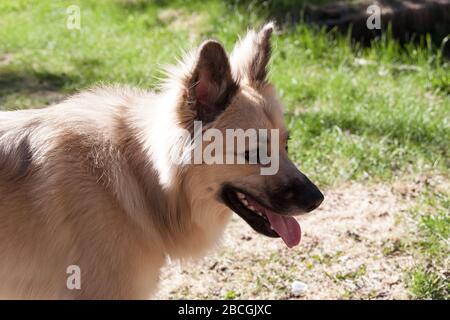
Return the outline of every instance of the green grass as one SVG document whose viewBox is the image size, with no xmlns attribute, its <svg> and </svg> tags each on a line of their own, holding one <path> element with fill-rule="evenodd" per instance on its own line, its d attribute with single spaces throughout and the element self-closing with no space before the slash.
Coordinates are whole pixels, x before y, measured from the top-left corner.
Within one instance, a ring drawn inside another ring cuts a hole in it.
<svg viewBox="0 0 450 320">
<path fill-rule="evenodd" d="M 369 49 L 350 45 L 347 36 L 330 34 L 301 24 L 274 37 L 274 55 L 270 77 L 286 106 L 286 119 L 292 134 L 290 154 L 304 172 L 323 187 L 337 185 L 347 181 L 391 181 L 397 178 L 427 172 L 448 176 L 450 129 L 450 66 L 427 37 L 419 44 L 402 47 L 388 36 L 375 42 Z M 0 110 L 27 108 L 46 105 L 59 97 L 98 83 L 121 83 L 155 89 L 161 75 L 159 71 L 162 65 L 173 62 L 185 50 L 193 47 L 208 37 L 219 38 L 229 51 L 238 37 L 249 27 L 260 25 L 270 11 L 291 5 L 292 1 L 286 0 L 280 5 L 274 1 L 241 1 L 233 4 L 216 1 L 180 1 L 107 0 L 53 1 L 5 0 L 0 2 Z M 418 218 L 421 231 L 425 234 L 423 255 L 441 258 L 433 255 L 441 249 L 436 234 L 449 227 L 448 213 L 443 210 L 443 220 L 432 214 Z M 414 272 L 412 290 L 415 297 L 435 297 L 426 287 L 434 286 L 434 276 L 421 266 Z M 81 30 L 69 30 L 66 26 L 67 21 L 66 8 L 75 4 L 81 8 Z M 434 201 L 435 194 L 424 196 L 425 201 Z M 432 208 L 440 203 L 426 205 Z"/>
<path fill-rule="evenodd" d="M 413 270 L 411 274 L 410 287 L 411 292 L 414 298 L 421 299 L 446 300 L 450 299 L 450 287 L 448 279 L 443 278 L 441 274 L 419 267 Z"/>
<path fill-rule="evenodd" d="M 449 270 L 450 260 L 450 190 L 437 190 L 436 186 L 428 186 L 425 191 L 421 193 L 415 207 L 412 209 L 411 213 L 416 229 L 416 235 L 413 239 L 412 245 L 413 251 L 417 258 L 416 265 L 410 272 L 408 281 L 411 295 L 415 298 L 422 299 L 450 299 L 450 274 Z"/>
</svg>

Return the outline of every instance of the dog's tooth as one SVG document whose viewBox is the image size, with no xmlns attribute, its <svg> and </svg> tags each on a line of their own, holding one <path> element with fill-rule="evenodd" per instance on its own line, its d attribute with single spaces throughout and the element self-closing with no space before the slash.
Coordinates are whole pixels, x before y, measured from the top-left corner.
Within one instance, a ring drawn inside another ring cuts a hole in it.
<svg viewBox="0 0 450 320">
<path fill-rule="evenodd" d="M 254 207 L 250 205 L 248 208 L 253 211 L 255 211 L 255 208 Z"/>
<path fill-rule="evenodd" d="M 245 195 L 239 192 L 237 194 L 239 199 L 245 199 Z"/>
<path fill-rule="evenodd" d="M 248 202 L 245 198 L 243 200 L 242 198 L 242 202 L 244 203 L 244 205 L 248 206 Z"/>
</svg>

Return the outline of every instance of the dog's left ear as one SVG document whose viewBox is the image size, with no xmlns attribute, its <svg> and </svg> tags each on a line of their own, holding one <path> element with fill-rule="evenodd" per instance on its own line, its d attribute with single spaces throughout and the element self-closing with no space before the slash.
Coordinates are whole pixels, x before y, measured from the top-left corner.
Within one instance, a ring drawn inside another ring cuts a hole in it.
<svg viewBox="0 0 450 320">
<path fill-rule="evenodd" d="M 189 103 L 191 107 L 196 114 L 196 119 L 206 123 L 212 121 L 225 109 L 236 90 L 237 86 L 232 76 L 228 57 L 222 45 L 218 42 L 214 40 L 208 40 L 201 45 L 197 52 L 194 63 L 193 71 L 190 77 L 189 90 Z"/>
<path fill-rule="evenodd" d="M 234 77 L 249 84 L 254 87 L 258 87 L 262 83 L 266 82 L 268 70 L 268 65 L 271 55 L 271 36 L 275 27 L 274 23 L 270 22 L 263 26 L 259 32 L 251 30 L 247 33 L 246 37 L 237 43 L 231 55 L 230 59 Z"/>
</svg>

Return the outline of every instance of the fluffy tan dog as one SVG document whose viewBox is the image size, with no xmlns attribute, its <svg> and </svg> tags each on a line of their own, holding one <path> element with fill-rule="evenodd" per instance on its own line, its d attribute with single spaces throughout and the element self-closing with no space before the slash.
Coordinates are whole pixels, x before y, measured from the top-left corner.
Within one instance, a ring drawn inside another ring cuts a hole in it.
<svg viewBox="0 0 450 320">
<path fill-rule="evenodd" d="M 273 87 L 266 79 L 271 50 L 270 41 L 273 26 L 269 23 L 258 32 L 251 31 L 237 44 L 229 59 L 220 42 L 210 40 L 205 42 L 179 65 L 172 68 L 167 81 L 160 93 L 117 87 L 98 88 L 72 97 L 60 104 L 43 109 L 0 113 L 0 297 L 34 299 L 147 299 L 157 287 L 159 272 L 167 257 L 179 259 L 199 257 L 218 241 L 233 210 L 260 233 L 273 237 L 281 237 L 290 248 L 300 242 L 300 227 L 292 215 L 310 211 L 317 207 L 323 199 L 322 193 L 292 164 L 287 155 L 287 132 L 283 123 L 282 110 Z M 194 121 L 201 121 L 204 129 L 213 128 L 224 133 L 228 129 L 277 129 L 279 137 L 270 152 L 279 154 L 279 169 L 273 175 L 261 175 L 262 164 L 195 164 L 173 161 L 173 155 L 179 152 L 190 154 L 193 149 L 185 133 L 194 134 Z M 80 269 L 79 287 L 72 288 L 68 283 L 70 265 Z"/>
</svg>

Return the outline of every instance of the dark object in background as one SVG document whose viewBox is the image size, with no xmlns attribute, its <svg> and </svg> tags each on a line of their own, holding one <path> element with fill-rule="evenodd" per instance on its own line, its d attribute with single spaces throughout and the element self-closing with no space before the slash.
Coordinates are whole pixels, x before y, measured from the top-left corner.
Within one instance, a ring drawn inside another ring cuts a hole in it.
<svg viewBox="0 0 450 320">
<path fill-rule="evenodd" d="M 404 43 L 412 40 L 416 40 L 429 32 L 436 46 L 440 47 L 445 37 L 450 35 L 450 0 L 392 0 L 364 1 L 357 2 L 338 2 L 321 5 L 315 5 L 307 4 L 293 8 L 283 16 L 276 20 L 282 24 L 294 24 L 299 22 L 303 14 L 304 22 L 329 29 L 337 28 L 340 32 L 347 32 L 351 26 L 351 34 L 352 38 L 365 44 L 369 44 L 371 40 L 379 36 L 388 30 L 390 24 L 393 37 Z M 366 23 L 369 16 L 366 9 L 374 3 L 381 8 L 381 29 L 368 30 Z M 448 56 L 450 52 L 450 39 L 445 45 L 444 50 Z"/>
</svg>

